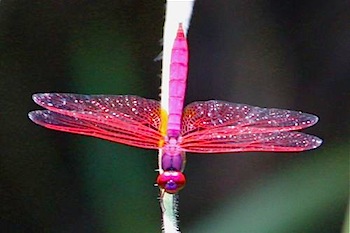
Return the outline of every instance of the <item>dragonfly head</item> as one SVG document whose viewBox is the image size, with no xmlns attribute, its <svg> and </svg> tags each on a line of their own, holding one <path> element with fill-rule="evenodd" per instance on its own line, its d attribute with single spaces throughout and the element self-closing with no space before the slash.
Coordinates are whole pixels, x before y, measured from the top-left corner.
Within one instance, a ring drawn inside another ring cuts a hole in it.
<svg viewBox="0 0 350 233">
<path fill-rule="evenodd" d="M 184 174 L 182 172 L 174 171 L 164 171 L 164 172 L 158 175 L 157 182 L 158 186 L 163 189 L 168 193 L 170 194 L 174 194 L 181 190 L 183 188 L 184 188 L 186 181 Z"/>
</svg>

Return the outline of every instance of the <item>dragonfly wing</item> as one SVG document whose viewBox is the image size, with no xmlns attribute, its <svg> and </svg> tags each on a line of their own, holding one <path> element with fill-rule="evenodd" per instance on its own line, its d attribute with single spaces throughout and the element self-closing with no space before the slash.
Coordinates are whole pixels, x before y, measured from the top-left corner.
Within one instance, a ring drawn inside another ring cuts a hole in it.
<svg viewBox="0 0 350 233">
<path fill-rule="evenodd" d="M 225 153 L 232 152 L 257 151 L 291 152 L 302 151 L 317 148 L 322 142 L 322 140 L 314 136 L 298 132 L 283 132 L 265 133 L 250 134 L 230 135 L 228 132 L 226 135 L 220 134 L 206 134 L 203 138 L 199 137 L 183 140 L 180 146 L 187 152 L 200 153 Z"/>
<path fill-rule="evenodd" d="M 317 116 L 310 114 L 288 110 L 270 108 L 261 108 L 248 105 L 231 103 L 223 101 L 211 100 L 213 101 L 197 102 L 192 103 L 185 108 L 182 123 L 182 140 L 181 147 L 185 150 L 191 152 L 202 152 L 215 153 L 245 151 L 300 151 L 315 148 L 320 145 L 322 141 L 317 137 L 297 132 L 289 132 L 314 125 L 318 120 Z"/>
<path fill-rule="evenodd" d="M 136 135 L 136 131 L 126 130 L 117 126 L 109 124 L 108 122 L 96 122 L 88 120 L 80 119 L 76 117 L 65 115 L 47 110 L 38 110 L 29 113 L 29 118 L 34 122 L 45 127 L 52 129 L 66 132 L 79 134 L 96 137 L 115 142 L 122 143 L 127 145 L 139 147 L 143 148 L 156 149 L 158 148 L 158 142 L 156 139 L 150 140 L 151 138 L 139 135 Z"/>
<path fill-rule="evenodd" d="M 85 95 L 58 93 L 49 93 L 45 94 L 37 94 L 33 95 L 33 99 L 37 104 L 49 110 L 40 110 L 29 113 L 29 117 L 36 123 L 45 127 L 57 130 L 92 136 L 130 145 L 139 147 L 157 149 L 162 138 L 159 131 L 160 123 L 160 105 L 158 101 L 143 98 L 138 96 L 122 95 L 109 96 L 105 95 Z"/>
</svg>

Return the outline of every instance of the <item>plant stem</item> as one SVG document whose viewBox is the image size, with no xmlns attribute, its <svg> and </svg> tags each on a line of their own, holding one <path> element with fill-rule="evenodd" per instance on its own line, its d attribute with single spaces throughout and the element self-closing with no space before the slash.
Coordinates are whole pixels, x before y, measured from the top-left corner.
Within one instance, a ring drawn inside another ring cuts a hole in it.
<svg viewBox="0 0 350 233">
<path fill-rule="evenodd" d="M 164 28 L 163 41 L 162 75 L 161 94 L 161 109 L 168 113 L 169 106 L 169 89 L 170 67 L 170 61 L 172 48 L 176 35 L 179 23 L 182 23 L 183 28 L 186 35 L 189 27 L 190 20 L 192 13 L 193 7 L 195 0 L 189 0 L 185 1 L 181 0 L 168 0 L 166 4 L 166 11 Z M 180 233 L 178 225 L 177 203 L 177 195 L 169 194 L 161 191 L 160 198 L 160 203 L 162 211 L 163 229 L 163 233 Z M 163 170 L 161 166 L 161 161 L 162 151 L 160 148 L 158 158 L 159 156 L 159 172 L 162 174 Z"/>
</svg>

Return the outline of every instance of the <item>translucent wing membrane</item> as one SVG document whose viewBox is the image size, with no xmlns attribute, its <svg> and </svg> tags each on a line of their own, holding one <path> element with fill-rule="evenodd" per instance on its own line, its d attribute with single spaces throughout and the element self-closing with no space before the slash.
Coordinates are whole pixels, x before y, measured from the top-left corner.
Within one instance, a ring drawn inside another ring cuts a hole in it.
<svg viewBox="0 0 350 233">
<path fill-rule="evenodd" d="M 283 132 L 250 134 L 232 135 L 228 132 L 224 136 L 224 132 L 222 133 L 206 134 L 201 137 L 191 138 L 190 140 L 184 139 L 180 146 L 187 152 L 202 153 L 224 153 L 231 152 L 254 151 L 269 151 L 292 152 L 313 149 L 319 146 L 322 140 L 314 136 L 298 132 Z"/>
<path fill-rule="evenodd" d="M 217 153 L 243 151 L 299 151 L 311 149 L 318 147 L 322 141 L 317 137 L 297 132 L 288 132 L 312 126 L 318 121 L 317 117 L 310 114 L 294 111 L 279 109 L 272 109 L 256 107 L 242 104 L 238 104 L 221 101 L 211 100 L 213 101 L 197 102 L 192 103 L 185 108 L 182 123 L 182 138 L 181 147 L 186 151 L 204 153 Z"/>
<path fill-rule="evenodd" d="M 237 134 L 251 132 L 249 133 L 264 132 L 289 131 L 296 130 L 312 126 L 319 120 L 315 115 L 294 111 L 280 109 L 256 107 L 242 104 L 238 104 L 222 101 L 210 100 L 212 101 L 198 102 L 193 102 L 186 107 L 184 111 L 182 123 L 182 135 L 185 136 L 190 133 L 208 129 L 220 129 L 223 127 L 230 127 L 232 133 Z"/>
<path fill-rule="evenodd" d="M 74 133 L 92 136 L 137 147 L 156 149 L 159 147 L 159 143 L 162 137 L 159 131 L 160 123 L 160 105 L 158 101 L 142 98 L 137 96 L 125 95 L 117 95 L 113 96 L 101 95 L 86 95 L 55 93 L 49 93 L 47 94 L 37 94 L 33 95 L 33 99 L 37 104 L 49 110 L 41 110 L 30 112 L 29 117 L 36 123 L 45 127 L 57 130 Z"/>
</svg>

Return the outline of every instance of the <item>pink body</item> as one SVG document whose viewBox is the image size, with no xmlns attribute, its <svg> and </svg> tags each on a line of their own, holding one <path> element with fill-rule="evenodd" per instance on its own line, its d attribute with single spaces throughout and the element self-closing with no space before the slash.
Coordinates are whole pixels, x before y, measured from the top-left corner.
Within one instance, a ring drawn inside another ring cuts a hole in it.
<svg viewBox="0 0 350 233">
<path fill-rule="evenodd" d="M 227 153 L 247 151 L 268 151 L 283 152 L 302 151 L 316 148 L 321 145 L 322 140 L 315 136 L 295 131 L 315 125 L 319 118 L 314 115 L 290 110 L 256 107 L 244 104 L 239 104 L 216 100 L 194 102 L 183 108 L 186 87 L 188 56 L 188 46 L 180 23 L 172 51 L 170 72 L 169 107 L 167 133 L 166 138 L 161 131 L 162 112 L 159 101 L 144 98 L 130 95 L 84 95 L 65 93 L 46 93 L 33 95 L 33 100 L 38 104 L 47 109 L 29 112 L 30 119 L 38 124 L 51 129 L 91 136 L 100 138 L 137 147 L 152 149 L 162 149 L 162 168 L 164 172 L 158 175 L 157 183 L 162 190 L 169 193 L 175 193 L 184 187 L 186 180 L 182 172 L 185 164 L 185 152 L 200 153 Z"/>
<path fill-rule="evenodd" d="M 185 37 L 183 29 L 180 23 L 178 30 L 176 38 L 174 42 L 171 57 L 170 71 L 169 102 L 169 110 L 167 132 L 168 137 L 175 137 L 177 138 L 180 134 L 184 100 L 185 96 L 187 76 L 188 64 L 188 48 L 187 41 Z"/>
</svg>

